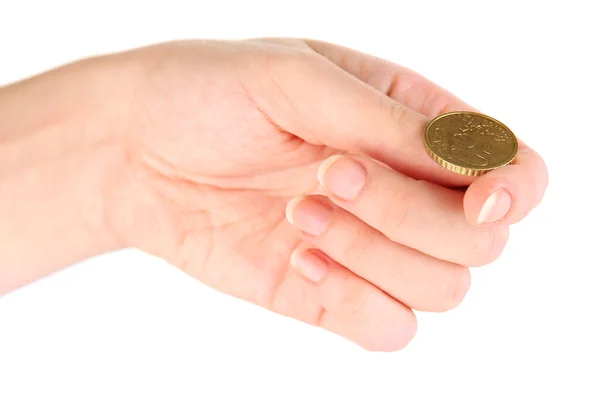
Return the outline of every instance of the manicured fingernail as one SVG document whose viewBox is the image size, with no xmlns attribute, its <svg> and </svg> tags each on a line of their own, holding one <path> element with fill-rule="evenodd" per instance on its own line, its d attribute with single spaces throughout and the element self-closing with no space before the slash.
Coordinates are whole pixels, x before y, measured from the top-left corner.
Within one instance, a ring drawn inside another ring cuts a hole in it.
<svg viewBox="0 0 600 412">
<path fill-rule="evenodd" d="M 326 261 L 309 250 L 295 250 L 292 255 L 290 261 L 291 265 L 304 277 L 314 282 L 319 282 L 325 277 L 328 267 Z"/>
<path fill-rule="evenodd" d="M 329 206 L 313 199 L 308 198 L 298 197 L 289 201 L 286 210 L 286 216 L 288 221 L 303 231 L 310 235 L 317 236 L 324 232 L 332 216 L 333 209 Z"/>
<path fill-rule="evenodd" d="M 510 209 L 512 201 L 509 193 L 505 189 L 500 189 L 490 195 L 484 204 L 480 212 L 477 222 L 478 224 L 495 222 L 506 216 Z"/>
<path fill-rule="evenodd" d="M 355 198 L 364 186 L 366 179 L 366 171 L 362 165 L 355 160 L 339 155 L 335 155 L 325 160 L 320 166 L 318 170 L 318 177 L 320 184 L 334 195 L 345 200 L 351 200 Z"/>
</svg>

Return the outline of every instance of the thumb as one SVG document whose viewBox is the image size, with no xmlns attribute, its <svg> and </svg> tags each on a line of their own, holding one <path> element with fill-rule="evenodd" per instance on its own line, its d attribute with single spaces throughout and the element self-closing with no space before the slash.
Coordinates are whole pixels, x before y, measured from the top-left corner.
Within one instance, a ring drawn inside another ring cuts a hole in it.
<svg viewBox="0 0 600 412">
<path fill-rule="evenodd" d="M 348 73 L 319 54 L 312 53 L 287 58 L 284 63 L 271 65 L 269 75 L 273 83 L 273 90 L 262 90 L 260 99 L 254 97 L 255 101 L 270 119 L 281 128 L 311 144 L 331 147 L 335 149 L 363 154 L 387 164 L 399 172 L 417 179 L 422 179 L 449 186 L 467 186 L 474 178 L 454 174 L 439 166 L 426 154 L 423 143 L 423 134 L 429 118 L 391 98 Z"/>
</svg>

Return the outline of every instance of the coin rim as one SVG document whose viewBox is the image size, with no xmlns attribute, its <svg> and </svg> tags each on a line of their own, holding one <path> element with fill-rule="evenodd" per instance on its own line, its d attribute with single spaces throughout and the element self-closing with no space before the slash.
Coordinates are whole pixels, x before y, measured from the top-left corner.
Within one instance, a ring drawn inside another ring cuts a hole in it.
<svg viewBox="0 0 600 412">
<path fill-rule="evenodd" d="M 519 148 L 519 142 L 516 136 L 512 130 L 502 122 L 488 115 L 476 112 L 468 111 L 452 111 L 437 116 L 429 121 L 425 129 L 423 139 L 427 154 L 437 163 L 443 167 L 451 171 L 462 175 L 471 176 L 480 176 L 492 170 L 511 164 L 515 161 Z M 456 115 L 461 115 L 459 114 L 473 115 L 483 117 L 499 124 L 507 130 L 515 141 L 515 149 L 507 161 L 492 167 L 469 167 L 457 165 L 446 160 L 436 153 L 427 140 L 428 133 L 432 125 L 437 121 L 444 117 Z"/>
</svg>

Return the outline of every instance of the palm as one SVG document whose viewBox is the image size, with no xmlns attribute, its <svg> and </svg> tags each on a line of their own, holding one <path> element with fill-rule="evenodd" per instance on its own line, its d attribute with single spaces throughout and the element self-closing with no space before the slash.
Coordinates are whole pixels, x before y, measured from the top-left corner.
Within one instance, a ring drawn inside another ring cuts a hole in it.
<svg viewBox="0 0 600 412">
<path fill-rule="evenodd" d="M 300 242 L 298 234 L 285 220 L 285 206 L 290 197 L 317 189 L 316 168 L 320 161 L 334 152 L 330 148 L 312 145 L 282 129 L 265 116 L 247 93 L 247 88 L 234 76 L 221 72 L 226 87 L 205 81 L 211 76 L 197 75 L 201 66 L 190 66 L 196 74 L 166 70 L 158 74 L 159 81 L 144 98 L 145 106 L 141 114 L 145 125 L 142 133 L 136 136 L 134 149 L 144 176 L 150 176 L 142 182 L 152 194 L 153 204 L 145 210 L 154 216 L 159 209 L 163 215 L 149 220 L 164 222 L 160 230 L 163 234 L 151 238 L 161 238 L 161 245 L 147 245 L 148 249 L 168 250 L 167 259 L 188 273 L 209 285 L 224 292 L 312 323 L 317 319 L 320 307 L 318 300 L 310 295 L 313 286 L 293 273 L 289 267 L 290 255 Z M 270 80 L 264 77 L 265 87 Z M 222 96 L 231 96 L 224 102 Z"/>
</svg>

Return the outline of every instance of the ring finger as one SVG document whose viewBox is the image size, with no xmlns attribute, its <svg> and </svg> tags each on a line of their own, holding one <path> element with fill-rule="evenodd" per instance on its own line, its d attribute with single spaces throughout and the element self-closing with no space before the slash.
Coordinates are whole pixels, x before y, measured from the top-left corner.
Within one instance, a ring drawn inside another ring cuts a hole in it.
<svg viewBox="0 0 600 412">
<path fill-rule="evenodd" d="M 303 232 L 304 238 L 332 259 L 409 307 L 424 311 L 445 311 L 458 305 L 466 293 L 470 284 L 470 274 L 467 268 L 448 262 L 442 261 L 390 240 L 381 233 L 346 211 L 330 203 L 326 198 L 318 196 L 296 198 L 289 202 L 286 212 L 288 220 Z"/>
</svg>

